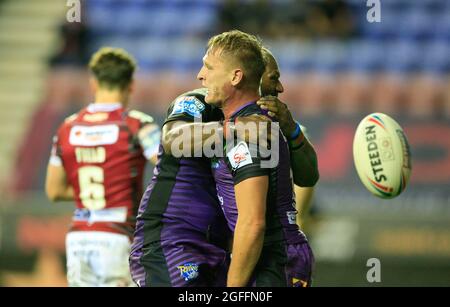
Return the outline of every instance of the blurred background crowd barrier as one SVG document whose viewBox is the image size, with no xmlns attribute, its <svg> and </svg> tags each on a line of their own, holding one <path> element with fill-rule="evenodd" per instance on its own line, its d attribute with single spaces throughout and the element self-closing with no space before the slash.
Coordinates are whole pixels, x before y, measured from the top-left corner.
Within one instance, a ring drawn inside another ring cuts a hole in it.
<svg viewBox="0 0 450 307">
<path fill-rule="evenodd" d="M 64 285 L 64 239 L 74 204 L 50 204 L 45 198 L 43 187 L 52 136 L 64 118 L 92 101 L 86 65 L 92 53 L 102 46 L 123 47 L 137 58 L 139 67 L 131 107 L 150 113 L 161 124 L 169 103 L 180 93 L 201 86 L 196 79 L 208 37 L 223 31 L 237 29 L 257 34 L 273 52 L 279 63 L 285 91 L 280 97 L 289 107 L 301 123 L 306 126 L 318 153 L 321 178 L 316 191 L 311 216 L 307 228 L 317 259 L 315 285 L 371 285 L 366 278 L 368 258 L 379 258 L 382 266 L 382 285 L 450 285 L 450 0 L 381 0 L 381 22 L 368 22 L 367 17 L 368 8 L 366 0 L 92 0 L 81 1 L 81 22 L 68 22 L 65 17 L 69 9 L 64 0 L 0 0 L 0 121 L 0 187 L 2 194 L 0 202 L 0 285 Z M 411 144 L 413 169 L 410 185 L 399 198 L 387 201 L 375 198 L 364 189 L 356 174 L 352 159 L 353 134 L 361 118 L 370 112 L 383 112 L 395 117 L 405 130 Z"/>
</svg>

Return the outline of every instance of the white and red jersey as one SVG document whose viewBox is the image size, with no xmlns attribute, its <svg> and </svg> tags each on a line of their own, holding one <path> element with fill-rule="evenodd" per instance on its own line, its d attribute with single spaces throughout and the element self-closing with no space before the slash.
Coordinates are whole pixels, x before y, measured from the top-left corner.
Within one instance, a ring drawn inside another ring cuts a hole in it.
<svg viewBox="0 0 450 307">
<path fill-rule="evenodd" d="M 131 235 L 134 230 L 135 218 L 143 190 L 143 176 L 146 160 L 157 153 L 160 140 L 160 129 L 154 122 L 152 117 L 141 112 L 133 110 L 125 110 L 119 102 L 112 104 L 92 104 L 66 119 L 64 123 L 60 126 L 54 139 L 52 152 L 50 160 L 51 165 L 64 167 L 68 182 L 73 186 L 75 195 L 76 209 L 73 218 L 72 231 L 105 231 Z"/>
</svg>

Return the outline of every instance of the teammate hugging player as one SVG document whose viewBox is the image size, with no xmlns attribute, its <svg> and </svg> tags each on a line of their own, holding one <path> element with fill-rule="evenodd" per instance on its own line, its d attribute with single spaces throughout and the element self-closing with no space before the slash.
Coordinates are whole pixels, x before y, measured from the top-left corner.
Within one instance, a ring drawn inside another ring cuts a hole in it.
<svg viewBox="0 0 450 307">
<path fill-rule="evenodd" d="M 226 157 L 221 159 L 214 166 L 214 176 L 225 215 L 234 234 L 233 241 L 233 255 L 227 278 L 227 286 L 244 286 L 252 284 L 258 286 L 301 286 L 310 285 L 313 256 L 305 236 L 300 232 L 296 223 L 293 197 L 289 147 L 281 132 L 278 139 L 271 138 L 271 142 L 276 141 L 279 145 L 272 154 L 279 157 L 277 166 L 264 167 L 264 156 L 259 147 L 256 153 L 250 151 L 251 144 L 237 138 L 231 148 L 226 148 Z M 210 39 L 204 59 L 204 64 L 198 75 L 198 79 L 209 89 L 205 101 L 222 109 L 227 122 L 234 123 L 243 117 L 265 114 L 257 104 L 259 83 L 265 68 L 260 43 L 255 37 L 239 31 L 232 31 L 220 34 Z M 300 149 L 305 143 L 299 132 L 292 144 Z"/>
<path fill-rule="evenodd" d="M 134 282 L 141 286 L 225 286 L 228 263 L 228 255 L 223 244 L 227 239 L 224 218 L 217 197 L 214 180 L 211 173 L 209 159 L 201 157 L 193 157 L 191 150 L 196 146 L 190 146 L 188 155 L 176 158 L 171 151 L 171 143 L 177 127 L 189 124 L 196 125 L 195 121 L 199 120 L 203 123 L 220 120 L 222 115 L 219 109 L 204 103 L 205 90 L 195 90 L 181 95 L 171 103 L 163 126 L 159 157 L 152 180 L 141 201 L 130 259 L 130 266 Z M 220 231 L 211 231 L 212 225 Z M 223 228 L 218 225 L 223 224 Z"/>
<path fill-rule="evenodd" d="M 201 259 L 208 257 L 209 250 L 200 246 L 207 244 L 208 228 L 211 234 L 220 233 L 222 225 L 214 222 L 211 216 L 208 221 L 201 216 L 208 212 L 213 212 L 211 206 L 215 202 L 204 202 L 208 198 L 203 198 L 202 210 L 197 210 L 189 204 L 198 202 L 200 194 L 211 190 L 211 184 L 215 184 L 210 172 L 200 167 L 204 185 L 199 185 L 185 177 L 178 176 L 190 193 L 183 198 L 183 202 L 171 207 L 190 213 L 183 219 L 201 222 L 203 236 L 197 236 L 197 241 L 185 241 L 189 236 L 178 235 L 177 239 L 168 235 L 175 226 L 170 224 L 181 219 L 182 214 L 175 216 L 175 209 L 170 211 L 161 205 L 171 198 L 170 194 L 176 181 L 175 174 L 166 173 L 163 177 L 160 171 L 164 168 L 164 160 L 160 159 L 159 170 L 149 189 L 153 196 L 143 198 L 131 261 L 132 270 L 140 283 L 147 282 L 147 285 L 213 285 L 212 281 L 205 283 L 199 269 L 203 263 L 203 274 L 209 271 L 221 277 L 214 285 L 223 285 L 223 267 L 218 270 Z M 278 210 L 285 214 L 281 221 L 274 220 L 271 224 L 284 223 L 284 232 L 279 229 L 271 229 L 272 234 L 267 235 L 278 238 L 273 242 L 269 241 L 264 249 L 265 263 L 274 260 L 273 254 L 284 254 L 286 247 L 290 249 L 288 259 L 274 267 L 278 275 L 276 279 L 269 279 L 256 285 L 292 285 L 296 286 L 309 284 L 313 257 L 303 235 L 298 233 L 298 228 L 295 224 L 295 211 L 292 193 L 292 183 L 289 173 L 289 154 L 284 141 L 282 161 L 284 161 L 280 178 L 284 185 L 286 194 L 278 194 L 283 200 L 281 204 L 269 203 L 271 212 Z M 191 150 L 187 150 L 192 155 L 198 142 L 202 144 L 214 134 L 221 135 L 221 128 L 214 130 L 221 116 L 213 105 L 205 103 L 205 91 L 198 90 L 182 95 L 172 103 L 168 113 L 168 123 L 164 125 L 162 141 L 165 148 L 162 154 L 166 161 L 181 162 L 170 155 L 173 143 L 188 130 L 193 133 L 186 133 Z M 239 117 L 239 121 L 268 120 L 265 116 L 256 115 L 264 113 L 254 102 L 259 98 L 257 90 L 262 71 L 264 71 L 264 63 L 252 78 L 248 70 L 239 69 L 236 76 L 227 71 L 206 60 L 209 53 L 206 54 L 204 66 L 199 74 L 200 79 L 205 79 L 205 70 L 215 71 L 216 75 L 208 75 L 208 80 L 214 79 L 213 84 L 209 83 L 206 101 L 214 103 L 224 100 L 242 108 L 242 101 L 230 99 L 231 95 L 241 94 L 245 103 L 251 101 L 246 107 L 251 107 L 249 116 Z M 278 100 L 273 97 L 260 102 L 283 120 L 282 126 L 283 132 L 292 137 L 289 143 L 295 166 L 294 182 L 310 187 L 318 180 L 317 163 L 314 149 L 298 129 L 287 108 Z M 233 183 L 230 171 L 224 166 L 220 171 L 214 170 L 219 195 L 229 223 L 234 231 L 237 215 Z M 278 68 L 274 59 L 266 62 L 264 92 L 273 94 L 283 91 L 279 79 Z M 241 32 L 234 31 L 221 36 L 227 36 L 244 50 L 249 50 L 261 58 L 260 45 L 250 36 Z M 255 257 L 241 258 L 242 271 L 244 280 L 249 280 L 248 273 L 253 271 L 254 264 L 246 263 L 247 260 L 258 261 L 259 253 Z M 167 195 L 160 201 L 155 192 L 159 182 L 169 179 L 171 183 L 166 185 Z M 163 254 L 164 246 L 178 246 L 179 251 L 177 257 L 165 258 L 171 252 L 171 248 L 164 248 L 167 252 Z M 239 246 L 233 250 L 233 258 L 254 243 L 254 240 L 247 240 L 247 247 Z M 179 228 L 189 232 L 195 231 L 195 224 L 183 222 Z M 295 267 L 298 272 L 290 272 L 290 276 L 285 276 L 281 273 L 287 265 Z M 158 236 L 151 236 L 152 232 L 160 233 L 165 227 L 167 234 L 163 242 Z M 202 132 L 202 137 L 191 139 L 196 127 Z M 182 249 L 189 250 L 196 250 L 195 254 L 183 257 Z M 213 159 L 212 166 L 226 165 L 223 159 L 216 163 L 217 159 Z M 256 164 L 252 169 L 265 174 L 267 170 L 259 170 Z M 246 200 L 252 204 L 247 208 L 254 208 L 254 198 Z M 252 79 L 250 85 L 241 80 L 245 73 L 245 80 Z M 245 285 L 248 283 L 240 281 L 229 285 Z M 230 76 L 235 84 L 225 84 Z M 184 120 L 175 124 L 171 117 Z M 290 235 L 289 244 L 284 236 L 286 232 Z M 264 276 L 266 271 L 259 269 L 259 276 Z M 149 239 L 143 240 L 146 228 Z M 244 92 L 237 92 L 236 88 L 246 88 Z M 242 59 L 238 59 L 232 63 L 242 64 Z M 260 201 L 260 206 L 265 208 L 266 202 Z M 258 192 L 262 199 L 265 192 Z M 222 89 L 228 87 L 229 91 L 225 93 Z M 192 122 L 196 119 L 202 119 L 202 122 Z M 270 77 L 275 71 L 278 75 L 274 77 Z M 276 92 L 272 91 L 270 87 L 276 87 Z M 195 260 L 181 265 L 189 259 Z M 195 158 L 197 162 L 205 158 Z M 195 172 L 191 172 L 191 176 L 196 176 Z M 199 266 L 197 259 L 202 261 Z M 306 257 L 302 263 L 302 256 Z M 275 168 L 274 173 L 280 168 Z M 172 169 L 177 170 L 178 166 Z M 257 239 L 261 242 L 261 237 Z"/>
</svg>

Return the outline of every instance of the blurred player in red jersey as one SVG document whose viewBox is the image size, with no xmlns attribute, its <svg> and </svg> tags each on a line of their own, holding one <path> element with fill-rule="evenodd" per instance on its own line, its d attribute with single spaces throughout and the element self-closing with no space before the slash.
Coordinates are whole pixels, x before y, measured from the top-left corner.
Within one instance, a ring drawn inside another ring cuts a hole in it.
<svg viewBox="0 0 450 307">
<path fill-rule="evenodd" d="M 67 263 L 67 275 L 69 286 L 128 286 L 133 285 L 129 271 L 128 258 L 130 250 L 130 240 L 134 230 L 136 213 L 143 190 L 143 176 L 146 160 L 155 163 L 160 140 L 160 130 L 150 116 L 135 110 L 126 109 L 133 86 L 133 76 L 136 66 L 134 59 L 122 49 L 102 48 L 91 59 L 89 67 L 93 75 L 90 81 L 95 94 L 95 102 L 65 120 L 59 128 L 55 137 L 47 172 L 46 185 L 46 193 L 51 201 L 75 200 L 76 206 L 71 227 L 66 239 Z"/>
</svg>

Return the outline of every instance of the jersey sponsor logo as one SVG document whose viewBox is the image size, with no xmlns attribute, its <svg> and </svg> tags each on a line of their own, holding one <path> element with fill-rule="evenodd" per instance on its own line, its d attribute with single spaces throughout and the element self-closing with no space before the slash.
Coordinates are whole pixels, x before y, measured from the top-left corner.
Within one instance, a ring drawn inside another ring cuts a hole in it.
<svg viewBox="0 0 450 307">
<path fill-rule="evenodd" d="M 296 224 L 296 218 L 297 212 L 295 211 L 287 211 L 286 213 L 288 220 L 289 224 Z"/>
<path fill-rule="evenodd" d="M 199 273 L 198 272 L 198 266 L 196 263 L 190 262 L 188 262 L 184 264 L 176 267 L 180 270 L 180 274 L 182 278 L 186 281 L 192 280 L 198 277 Z"/>
<path fill-rule="evenodd" d="M 195 97 L 191 96 L 185 96 L 177 99 L 174 105 L 173 111 L 172 111 L 171 115 L 186 113 L 194 117 L 199 118 L 201 117 L 201 113 L 205 108 L 204 104 L 200 102 L 200 100 Z"/>
<path fill-rule="evenodd" d="M 244 141 L 239 142 L 234 148 L 233 147 L 227 155 L 227 157 L 233 169 L 234 170 L 239 169 L 239 168 L 244 166 L 253 163 L 249 149 L 247 145 Z"/>
<path fill-rule="evenodd" d="M 109 115 L 108 113 L 95 113 L 91 114 L 85 114 L 82 119 L 87 122 L 98 122 L 107 120 Z"/>
<path fill-rule="evenodd" d="M 69 139 L 69 144 L 76 146 L 89 146 L 108 145 L 116 143 L 118 139 L 119 135 L 119 127 L 116 125 L 99 125 L 97 126 L 75 126 L 71 128 Z"/>
</svg>

